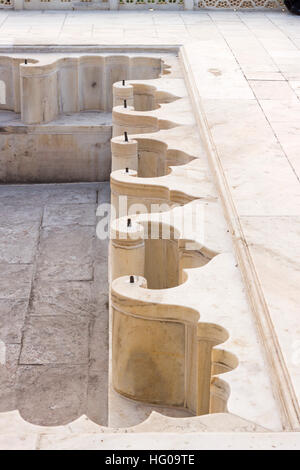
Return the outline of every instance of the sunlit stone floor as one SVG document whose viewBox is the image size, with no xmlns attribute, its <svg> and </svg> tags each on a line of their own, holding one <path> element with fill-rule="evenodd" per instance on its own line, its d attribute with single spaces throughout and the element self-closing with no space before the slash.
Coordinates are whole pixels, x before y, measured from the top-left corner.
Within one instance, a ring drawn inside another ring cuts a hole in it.
<svg viewBox="0 0 300 470">
<path fill-rule="evenodd" d="M 282 283 L 289 284 L 289 278 L 282 270 L 287 244 L 294 258 L 295 228 L 293 221 L 299 221 L 299 213 L 295 201 L 297 194 L 295 183 L 299 182 L 300 110 L 299 98 L 300 94 L 300 39 L 299 18 L 284 12 L 239 12 L 206 10 L 197 12 L 155 12 L 144 11 L 112 12 L 0 11 L 0 44 L 2 51 L 14 45 L 124 45 L 143 46 L 178 45 L 199 41 L 208 58 L 205 83 L 199 76 L 202 97 L 208 96 L 217 103 L 204 102 L 205 111 L 212 110 L 214 138 L 224 152 L 232 157 L 241 158 L 241 148 L 251 160 L 254 141 L 256 157 L 265 161 L 265 151 L 258 151 L 257 140 L 266 145 L 275 139 L 295 181 L 291 184 L 278 175 L 271 163 L 267 174 L 273 184 L 265 186 L 261 194 L 271 202 L 268 206 L 282 222 L 267 225 L 262 214 L 258 214 L 258 238 L 253 236 L 252 245 L 264 253 L 258 266 L 269 266 L 272 274 L 278 275 L 282 292 Z M 95 421 L 102 424 L 106 424 L 107 373 L 103 381 L 96 372 L 108 366 L 107 343 L 98 339 L 107 337 L 107 324 L 106 297 L 94 289 L 90 256 L 95 237 L 92 207 L 97 201 L 97 193 L 102 195 L 102 185 L 74 185 L 84 194 L 69 197 L 70 192 L 59 199 L 60 191 L 56 190 L 44 197 L 42 192 L 24 196 L 24 190 L 16 190 L 13 197 L 9 187 L 2 187 L 0 193 L 3 234 L 0 238 L 0 262 L 2 267 L 0 282 L 0 300 L 4 317 L 14 314 L 14 322 L 0 322 L 0 328 L 8 343 L 7 352 L 10 368 L 0 379 L 3 386 L 0 393 L 1 411 L 19 409 L 24 418 L 36 423 L 59 424 L 71 421 L 84 412 Z M 234 195 L 245 188 L 245 206 L 249 210 L 249 201 L 258 204 L 264 198 L 252 197 L 248 187 L 256 189 L 258 177 L 264 174 L 257 170 L 251 186 L 246 186 L 242 180 L 250 167 L 246 160 L 239 167 L 240 179 L 232 185 Z M 31 434 L 14 443 L 12 436 L 3 436 L 1 447 L 23 446 L 30 448 L 39 448 Z M 251 100 L 250 106 L 258 107 L 264 119 L 263 125 L 257 125 L 257 119 L 245 110 L 243 99 Z M 97 448 L 98 443 L 88 435 L 85 442 L 81 434 L 73 444 L 75 448 Z M 238 72 L 242 73 L 245 96 L 236 93 L 236 83 L 230 79 Z M 223 64 L 224 73 L 220 85 L 213 81 L 217 77 L 222 55 L 225 61 L 230 57 L 230 68 Z M 221 107 L 220 95 L 228 81 L 232 83 L 231 92 Z M 287 309 L 287 296 L 280 295 L 282 303 L 278 316 L 285 320 Z M 260 277 L 278 293 L 277 285 L 268 273 Z M 156 448 L 159 442 L 166 446 L 166 439 L 159 435 L 155 444 L 152 436 L 146 446 Z M 275 233 L 281 237 L 276 250 L 268 250 Z M 53 275 L 68 288 L 63 295 L 57 287 Z M 236 123 L 243 123 L 244 117 L 248 120 L 243 134 L 237 130 Z M 256 221 L 252 212 L 248 217 L 250 229 Z M 75 228 L 72 236 L 65 224 L 67 220 Z M 67 377 L 72 377 L 71 386 L 64 392 Z M 183 441 L 193 448 L 192 439 L 186 435 Z M 97 263 L 100 271 L 106 269 L 106 261 Z M 66 219 L 65 204 L 73 207 Z M 59 211 L 51 209 L 51 205 L 59 205 L 64 214 Z M 272 259 L 266 262 L 264 246 Z M 100 244 L 94 253 L 104 254 Z M 145 448 L 145 436 L 140 436 L 142 448 Z M 108 447 L 115 445 L 110 434 L 109 439 Z M 101 364 L 95 362 L 95 357 L 103 358 Z M 204 445 L 196 434 L 197 445 Z M 69 236 L 69 245 L 61 234 Z M 75 245 L 78 258 L 73 260 Z M 278 189 L 279 184 L 286 185 L 284 190 Z M 62 253 L 68 261 L 61 263 Z M 216 449 L 216 436 L 211 445 Z M 268 142 L 262 132 L 268 132 Z M 49 318 L 53 319 L 52 325 L 47 324 Z M 43 253 L 36 248 L 43 245 Z M 172 446 L 177 447 L 172 436 Z M 271 233 L 264 236 L 264 229 Z M 137 446 L 136 436 L 132 443 Z M 16 393 L 7 393 L 11 388 Z M 119 449 L 121 444 L 117 435 Z"/>
<path fill-rule="evenodd" d="M 228 11 L 216 10 L 182 11 L 141 11 L 135 10 L 125 11 L 18 11 L 0 10 L 0 45 L 45 44 L 73 44 L 80 45 L 95 44 L 124 45 L 129 44 L 146 45 L 180 44 L 196 40 L 214 40 L 233 37 L 239 38 L 239 47 L 244 48 L 245 58 L 261 52 L 261 48 L 274 48 L 282 41 L 291 41 L 295 48 L 300 48 L 299 18 L 286 12 L 268 10 L 264 11 Z M 258 39 L 257 49 L 247 48 L 250 39 Z"/>
</svg>

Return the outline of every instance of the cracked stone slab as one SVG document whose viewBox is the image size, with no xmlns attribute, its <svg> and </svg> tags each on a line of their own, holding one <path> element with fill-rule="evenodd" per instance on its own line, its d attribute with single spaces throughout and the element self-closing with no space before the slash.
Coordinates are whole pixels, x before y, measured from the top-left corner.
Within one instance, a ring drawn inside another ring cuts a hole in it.
<svg viewBox="0 0 300 470">
<path fill-rule="evenodd" d="M 47 426 L 67 424 L 76 419 L 85 413 L 87 396 L 87 367 L 81 365 L 65 366 L 54 366 L 44 365 L 42 366 L 21 366 L 18 371 L 17 394 L 17 406 L 22 417 L 27 421 L 34 424 Z"/>
<path fill-rule="evenodd" d="M 37 266 L 37 276 L 44 279 L 67 280 L 92 280 L 93 276 L 93 239 L 95 236 L 95 227 L 87 227 L 73 226 L 72 229 L 65 227 L 46 227 L 41 231 L 39 251 Z"/>
<path fill-rule="evenodd" d="M 3 225 L 24 224 L 28 224 L 30 222 L 34 222 L 39 223 L 41 219 L 42 215 L 42 208 L 35 205 L 36 206 L 25 205 L 23 200 L 21 205 L 17 204 L 13 205 L 9 205 L 1 202 L 1 196 L 0 198 L 0 224 Z M 0 193 L 1 195 L 1 188 Z"/>
<path fill-rule="evenodd" d="M 24 299 L 16 300 L 0 299 L 0 340 L 4 341 L 6 344 L 11 343 L 20 343 L 22 336 L 22 329 L 28 305 L 28 300 Z"/>
<path fill-rule="evenodd" d="M 97 317 L 102 316 L 104 311 L 107 311 L 109 304 L 109 296 L 107 291 L 105 292 L 106 291 L 102 292 L 97 292 L 96 303 L 95 316 Z"/>
<path fill-rule="evenodd" d="M 93 292 L 93 283 L 88 281 L 50 282 L 40 280 L 35 283 L 32 296 L 29 312 L 32 315 L 72 315 L 77 316 L 82 315 L 86 316 L 95 314 L 96 309 L 95 300 Z"/>
<path fill-rule="evenodd" d="M 94 270 L 94 274 L 95 284 L 97 291 L 97 295 L 103 294 L 107 294 L 108 292 L 108 269 L 107 262 L 105 258 L 106 257 L 100 258 L 96 255 L 96 262 Z"/>
<path fill-rule="evenodd" d="M 7 344 L 5 348 L 5 363 L 0 365 L 0 412 L 6 412 L 4 411 L 14 410 L 16 406 L 16 398 L 15 387 L 17 374 L 18 364 L 18 360 L 20 349 L 20 344 Z"/>
<path fill-rule="evenodd" d="M 48 203 L 57 204 L 96 203 L 98 184 L 93 185 L 79 184 L 75 184 L 50 184 L 46 185 L 42 184 L 38 185 L 8 185 L 10 186 L 2 185 L 0 187 L 0 203 L 15 204 L 24 204 L 24 199 L 29 204 L 36 204 L 40 206 Z"/>
<path fill-rule="evenodd" d="M 56 226 L 75 225 L 77 224 L 83 226 L 94 226 L 96 222 L 96 204 L 60 204 L 58 205 L 47 205 L 44 210 L 43 222 L 43 226 Z"/>
<path fill-rule="evenodd" d="M 4 262 L 18 264 L 28 264 L 33 262 L 37 245 L 39 233 L 39 223 L 32 223 L 34 224 L 10 225 L 0 225 L 0 263 Z"/>
<path fill-rule="evenodd" d="M 102 263 L 106 266 L 108 262 L 108 252 L 109 240 L 109 236 L 104 239 L 99 239 L 96 231 L 96 235 L 95 252 L 94 256 L 96 263 L 96 267 L 99 263 L 103 264 Z"/>
<path fill-rule="evenodd" d="M 109 182 L 105 182 L 101 184 L 98 193 L 98 202 L 101 203 L 101 202 L 105 203 L 109 203 L 111 199 L 111 195 L 110 186 Z"/>
<path fill-rule="evenodd" d="M 63 316 L 50 316 L 40 317 L 32 316 L 28 318 L 24 328 L 23 341 L 20 358 L 20 364 L 88 364 L 88 349 L 89 319 L 82 317 Z"/>
<path fill-rule="evenodd" d="M 0 264 L 0 299 L 28 299 L 30 294 L 32 275 L 32 265 L 12 265 L 2 263 L 4 264 Z"/>
</svg>

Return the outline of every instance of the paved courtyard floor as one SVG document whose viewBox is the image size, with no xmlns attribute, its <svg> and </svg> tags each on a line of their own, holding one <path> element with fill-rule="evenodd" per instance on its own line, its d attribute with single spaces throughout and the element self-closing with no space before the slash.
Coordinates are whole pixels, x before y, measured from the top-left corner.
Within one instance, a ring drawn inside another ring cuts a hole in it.
<svg viewBox="0 0 300 470">
<path fill-rule="evenodd" d="M 64 425 L 84 414 L 97 423 L 107 425 L 108 332 L 107 241 L 98 240 L 95 233 L 97 204 L 109 199 L 109 184 L 64 184 L 56 185 L 0 186 L 0 337 L 6 346 L 6 366 L 0 366 L 0 413 L 17 409 L 26 421 L 42 425 Z"/>
</svg>

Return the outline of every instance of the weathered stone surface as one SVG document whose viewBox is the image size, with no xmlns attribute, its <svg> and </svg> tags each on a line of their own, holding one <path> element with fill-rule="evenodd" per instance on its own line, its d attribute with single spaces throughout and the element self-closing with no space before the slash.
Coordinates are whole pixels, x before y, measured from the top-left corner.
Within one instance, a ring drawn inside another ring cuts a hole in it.
<svg viewBox="0 0 300 470">
<path fill-rule="evenodd" d="M 19 435 L 13 434 L 6 434 L 0 435 L 0 450 L 36 450 L 37 446 L 38 436 L 37 434 L 17 434 Z"/>
<path fill-rule="evenodd" d="M 20 349 L 20 345 L 16 344 L 7 344 L 5 348 L 5 363 L 3 364 L 0 363 L 0 412 L 11 410 L 15 409 L 16 405 L 16 395 L 15 391 L 16 377 L 18 366 L 18 360 Z"/>
<path fill-rule="evenodd" d="M 14 204 L 17 203 L 24 204 L 24 200 L 29 204 L 36 204 L 40 205 L 48 203 L 57 204 L 96 203 L 96 191 L 99 186 L 99 184 L 90 185 L 82 183 L 84 184 L 47 184 L 22 186 L 14 185 L 0 185 L 0 203 Z"/>
<path fill-rule="evenodd" d="M 104 263 L 108 262 L 104 259 L 105 260 L 101 260 L 101 262 L 95 265 L 94 273 L 95 285 L 95 289 L 98 295 L 102 294 L 103 293 L 108 293 L 108 276 L 107 265 Z"/>
<path fill-rule="evenodd" d="M 108 329 L 108 307 L 103 307 L 98 309 L 99 317 L 91 322 L 90 327 L 89 354 L 89 370 L 88 389 L 87 414 L 89 418 L 99 424 L 104 425 L 108 425 L 108 374 L 109 360 Z"/>
<path fill-rule="evenodd" d="M 74 317 L 59 315 L 61 316 L 51 316 L 39 317 L 33 316 L 29 317 L 25 325 L 24 330 L 23 341 L 20 359 L 20 364 L 87 364 L 88 360 L 88 332 L 89 320 L 83 317 Z"/>
<path fill-rule="evenodd" d="M 90 315 L 94 315 L 96 311 L 95 299 L 93 292 L 93 287 L 92 283 L 88 281 L 86 282 L 72 281 L 68 282 L 49 282 L 45 281 L 37 281 L 34 286 L 32 296 L 29 313 L 35 315 Z"/>
<path fill-rule="evenodd" d="M 0 298 L 5 299 L 26 299 L 29 297 L 31 285 L 32 273 L 32 265 L 11 265 L 2 263 L 0 266 Z"/>
<path fill-rule="evenodd" d="M 103 182 L 100 187 L 98 193 L 98 202 L 101 203 L 110 202 L 111 197 L 110 190 L 110 184 L 107 182 Z"/>
<path fill-rule="evenodd" d="M 39 252 L 39 256 L 37 264 L 37 273 L 41 278 L 45 278 L 59 280 L 91 280 L 93 277 L 93 239 L 95 235 L 95 231 L 94 227 L 82 227 L 78 226 L 71 229 L 67 227 L 46 227 L 41 232 Z"/>
<path fill-rule="evenodd" d="M 35 223 L 30 224 L 14 225 L 0 225 L 0 263 L 6 262 L 9 263 L 16 263 L 28 264 L 33 262 L 34 257 L 38 240 L 39 230 L 39 224 Z"/>
<path fill-rule="evenodd" d="M 17 405 L 22 417 L 31 423 L 42 425 L 62 425 L 74 420 L 80 416 L 85 412 L 86 402 L 87 378 L 87 367 L 79 365 L 68 366 L 64 365 L 62 366 L 26 366 L 20 367 L 18 373 L 17 396 Z"/>
<path fill-rule="evenodd" d="M 11 343 L 20 343 L 22 336 L 22 329 L 28 305 L 28 300 L 26 299 L 16 300 L 0 299 L 0 340 L 4 341 L 6 344 Z"/>
<path fill-rule="evenodd" d="M 107 260 L 108 240 L 98 241 L 95 235 L 97 192 L 102 193 L 102 184 L 72 185 L 0 186 L 0 224 L 3 234 L 0 244 L 0 256 L 2 242 L 5 261 L 28 261 L 31 255 L 33 265 L 0 263 L 0 338 L 2 345 L 0 361 L 6 356 L 6 363 L 0 366 L 0 412 L 20 409 L 23 417 L 31 422 L 42 424 L 66 424 L 84 413 L 89 414 L 95 422 L 107 424 L 108 343 L 107 314 L 108 297 L 107 284 Z M 27 238 L 22 237 L 23 226 L 36 228 L 35 236 L 40 229 L 40 244 L 30 245 L 32 230 Z M 90 319 L 99 318 L 99 326 L 89 328 Z M 94 281 L 94 263 L 99 266 L 97 282 Z M 7 226 L 17 236 L 7 237 Z M 41 228 L 43 210 L 45 227 Z M 16 403 L 16 388 L 20 397 Z M 89 342 L 91 342 L 91 351 L 89 355 Z M 16 375 L 20 376 L 16 385 Z"/>
<path fill-rule="evenodd" d="M 34 222 L 39 223 L 41 219 L 42 215 L 42 208 L 36 205 L 31 206 L 26 204 L 26 201 L 23 200 L 21 204 L 8 204 L 2 201 L 1 195 L 4 187 L 0 187 L 0 225 L 24 224 L 28 224 L 30 222 Z"/>
<path fill-rule="evenodd" d="M 97 374 L 96 372 L 89 375 L 88 384 L 88 389 L 87 406 L 86 413 L 89 418 L 96 423 L 103 426 L 108 426 L 108 394 L 107 375 L 108 373 L 106 369 L 100 370 Z M 108 362 L 108 359 L 105 360 Z"/>
<path fill-rule="evenodd" d="M 61 204 L 59 205 L 47 205 L 44 210 L 43 222 L 43 226 L 56 226 L 73 225 L 77 224 L 83 226 L 94 226 L 96 221 L 96 204 L 69 204 L 67 205 Z"/>
<path fill-rule="evenodd" d="M 95 372 L 99 373 L 100 371 L 104 377 L 106 375 L 104 371 L 108 371 L 108 327 L 109 329 L 108 320 L 108 310 L 103 310 L 100 318 L 91 321 L 90 328 L 89 351 L 89 371 L 95 373 Z"/>
<path fill-rule="evenodd" d="M 95 267 L 99 266 L 97 265 L 99 264 L 103 264 L 102 269 L 104 270 L 108 268 L 107 266 L 108 258 L 108 252 L 109 238 L 102 240 L 98 238 L 97 234 L 96 232 L 95 249 Z"/>
</svg>

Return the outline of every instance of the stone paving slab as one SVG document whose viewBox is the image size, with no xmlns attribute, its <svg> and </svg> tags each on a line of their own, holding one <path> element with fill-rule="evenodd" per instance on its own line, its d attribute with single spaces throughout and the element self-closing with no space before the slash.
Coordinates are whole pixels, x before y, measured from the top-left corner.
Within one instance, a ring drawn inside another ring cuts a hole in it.
<svg viewBox="0 0 300 470">
<path fill-rule="evenodd" d="M 87 366 L 77 365 L 65 365 L 61 366 L 51 365 L 44 365 L 40 366 L 20 366 L 18 370 L 17 399 L 17 405 L 22 417 L 30 423 L 44 425 L 61 425 L 66 424 L 82 415 L 85 411 L 86 405 L 86 395 L 88 375 Z"/>
<path fill-rule="evenodd" d="M 5 450 L 33 450 L 37 449 L 38 439 L 38 435 L 26 434 L 17 434 L 19 435 L 14 434 L 0 435 L 0 449 Z"/>
<path fill-rule="evenodd" d="M 300 216 L 296 217 L 278 216 L 280 217 L 268 217 L 268 221 L 263 217 L 241 217 L 242 228 L 263 290 L 265 299 L 269 309 L 276 334 L 279 341 L 284 359 L 299 402 L 300 402 L 300 343 L 299 338 L 300 334 L 299 315 L 299 295 L 300 275 L 299 262 Z"/>
<path fill-rule="evenodd" d="M 0 279 L 0 299 L 29 299 L 32 277 L 32 266 L 28 265 L 0 264 L 0 270 L 1 274 Z"/>
<path fill-rule="evenodd" d="M 100 424 L 104 424 L 108 422 L 108 383 L 105 377 L 108 377 L 109 361 L 108 348 L 109 350 L 108 339 L 108 318 L 101 317 L 92 321 L 90 327 L 90 345 L 89 368 L 88 393 L 88 406 L 87 413 L 90 419 Z"/>
<path fill-rule="evenodd" d="M 14 299 L 10 300 L 6 299 L 0 299 L 0 339 L 7 344 L 14 343 L 21 343 L 22 334 L 22 330 L 28 306 L 28 299 Z"/>
<path fill-rule="evenodd" d="M 20 352 L 20 344 L 6 344 L 6 361 L 5 365 L 0 364 L 0 412 L 4 411 L 13 410 L 16 408 L 16 385 L 18 366 L 18 360 Z"/>
<path fill-rule="evenodd" d="M 87 227 L 73 226 L 72 229 L 65 227 L 46 227 L 42 229 L 40 238 L 39 251 L 39 256 L 37 266 L 37 273 L 40 278 L 47 279 L 66 280 L 70 281 L 83 280 L 88 281 L 93 279 L 93 239 L 95 235 L 95 231 L 94 227 Z"/>
<path fill-rule="evenodd" d="M 61 204 L 59 205 L 46 205 L 45 207 L 43 219 L 43 226 L 59 226 L 70 225 L 95 226 L 96 220 L 96 204 Z"/>
<path fill-rule="evenodd" d="M 108 406 L 108 391 L 107 382 L 104 377 L 104 374 L 108 374 L 107 368 L 101 369 L 101 373 L 97 372 L 89 371 L 88 385 L 87 398 L 87 407 L 85 412 L 89 417 L 89 419 L 100 425 L 107 426 L 109 413 Z M 105 355 L 103 359 L 103 364 L 104 362 L 108 363 L 109 358 Z"/>
<path fill-rule="evenodd" d="M 258 100 L 297 100 L 297 96 L 289 84 L 285 81 L 276 81 L 273 84 L 273 80 L 249 80 L 250 85 L 255 95 Z"/>
<path fill-rule="evenodd" d="M 204 99 L 203 103 L 209 128 L 215 145 L 220 156 L 235 202 L 239 215 L 298 215 L 300 211 L 300 188 L 299 181 L 275 136 L 259 104 L 254 100 L 228 100 L 224 99 L 212 100 Z M 273 102 L 268 100 L 263 100 L 264 104 Z M 220 113 L 223 117 L 220 122 Z"/>
<path fill-rule="evenodd" d="M 298 450 L 300 445 L 300 433 L 294 433 L 257 433 L 218 433 L 214 432 L 194 433 L 162 433 L 155 432 L 151 433 L 127 434 L 120 435 L 116 434 L 75 434 L 67 438 L 53 435 L 48 435 L 42 436 L 39 445 L 39 449 L 56 450 L 68 449 L 79 450 L 108 450 L 115 451 L 116 449 L 128 451 L 133 450 L 175 450 L 181 449 L 200 450 L 265 450 Z"/>
<path fill-rule="evenodd" d="M 288 122 L 272 122 L 272 127 L 276 136 L 279 140 L 283 150 L 285 153 L 290 163 L 299 180 L 300 178 L 300 166 L 299 151 L 300 143 L 299 145 L 300 127 L 300 121 L 294 123 Z"/>
<path fill-rule="evenodd" d="M 29 185 L 0 185 L 0 204 L 9 204 L 7 205 L 18 204 L 24 206 L 24 202 L 26 202 L 26 206 L 31 205 L 43 206 L 45 204 L 78 204 L 95 203 L 97 196 L 96 191 L 100 184 L 92 184 L 90 185 L 82 183 L 84 184 L 54 184 L 50 186 L 45 184 Z"/>
<path fill-rule="evenodd" d="M 40 223 L 42 216 L 42 208 L 38 206 L 34 205 L 30 206 L 29 204 L 24 205 L 24 200 L 18 204 L 12 205 L 7 203 L 6 197 L 4 202 L 1 198 L 1 195 L 4 187 L 0 187 L 0 222 L 1 226 L 6 225 L 22 224 L 35 223 Z"/>
<path fill-rule="evenodd" d="M 33 289 L 31 301 L 29 309 L 29 314 L 32 315 L 42 316 L 47 315 L 73 315 L 74 317 L 83 316 L 92 316 L 96 315 L 96 299 L 93 290 L 93 283 L 91 282 L 70 281 L 54 282 L 49 282 L 40 280 L 35 282 Z"/>
</svg>

